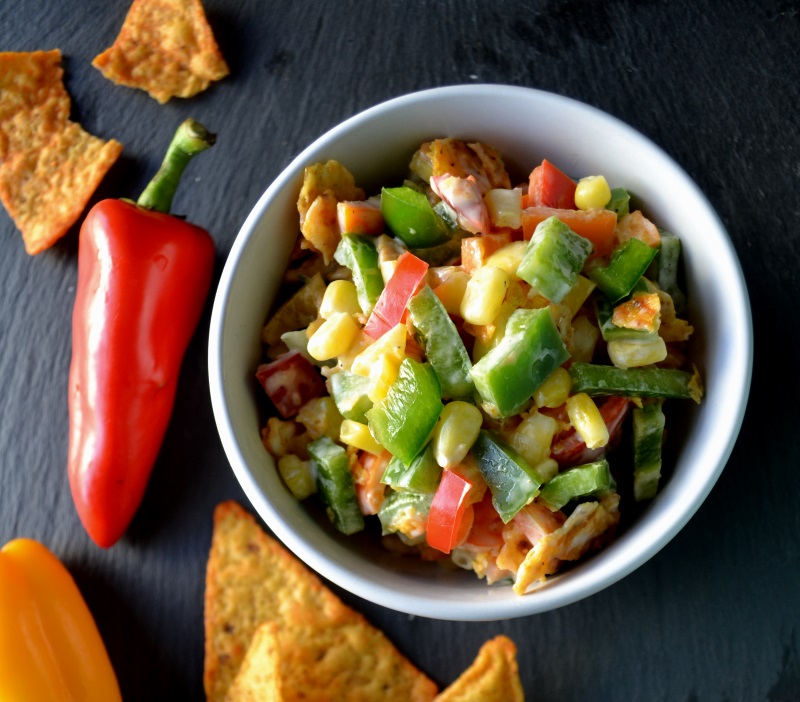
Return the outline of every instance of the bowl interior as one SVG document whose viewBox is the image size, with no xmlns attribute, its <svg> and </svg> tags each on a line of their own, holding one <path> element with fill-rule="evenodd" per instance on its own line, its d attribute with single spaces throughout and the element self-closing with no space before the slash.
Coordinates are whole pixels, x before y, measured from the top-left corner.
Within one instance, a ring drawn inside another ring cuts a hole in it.
<svg viewBox="0 0 800 702">
<path fill-rule="evenodd" d="M 568 604 L 612 584 L 655 554 L 690 518 L 713 486 L 731 451 L 742 420 L 749 386 L 752 358 L 752 330 L 747 296 L 739 263 L 718 217 L 692 181 L 666 154 L 639 133 L 602 112 L 569 99 L 531 89 L 470 85 L 421 92 L 383 103 L 340 124 L 303 151 L 271 185 L 248 216 L 234 244 L 221 279 L 212 316 L 209 357 L 212 402 L 223 445 L 235 473 L 252 504 L 276 535 L 307 564 L 340 586 L 368 600 L 403 612 L 438 618 L 477 620 L 523 616 Z M 603 173 L 613 186 L 625 186 L 652 221 L 680 236 L 683 246 L 690 322 L 696 327 L 691 352 L 707 386 L 703 404 L 683 403 L 672 410 L 682 430 L 669 433 L 676 459 L 670 477 L 655 500 L 611 546 L 527 596 L 517 597 L 508 586 L 488 586 L 469 572 L 446 572 L 438 566 L 395 557 L 384 551 L 373 534 L 341 538 L 318 511 L 290 497 L 260 440 L 261 422 L 253 374 L 260 357 L 260 332 L 276 293 L 298 229 L 296 202 L 305 165 L 329 159 L 339 160 L 355 175 L 357 183 L 372 195 L 383 185 L 401 181 L 411 156 L 420 143 L 443 135 L 481 141 L 498 148 L 512 174 L 522 179 L 545 157 L 573 176 Z"/>
</svg>

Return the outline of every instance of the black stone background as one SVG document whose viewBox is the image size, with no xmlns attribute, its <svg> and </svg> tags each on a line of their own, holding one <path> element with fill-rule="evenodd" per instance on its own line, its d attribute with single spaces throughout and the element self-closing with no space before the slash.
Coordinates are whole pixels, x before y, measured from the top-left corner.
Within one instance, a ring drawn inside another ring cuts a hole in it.
<svg viewBox="0 0 800 702">
<path fill-rule="evenodd" d="M 339 592 L 443 687 L 465 669 L 484 640 L 500 632 L 515 639 L 527 698 L 541 702 L 599 700 L 787 702 L 800 699 L 800 448 L 798 444 L 798 355 L 800 138 L 798 134 L 800 16 L 798 2 L 610 0 L 604 2 L 439 0 L 323 3 L 306 0 L 204 0 L 208 16 L 233 75 L 194 99 L 160 105 L 143 93 L 111 85 L 89 62 L 114 40 L 127 10 L 128 0 L 0 0 L 0 50 L 62 49 L 73 118 L 100 137 L 120 139 L 126 149 L 94 197 L 137 196 L 156 168 L 175 125 L 191 114 L 219 133 L 218 146 L 194 162 L 172 208 L 213 233 L 217 246 L 217 276 L 244 217 L 270 182 L 301 149 L 336 123 L 385 99 L 428 87 L 488 81 L 540 88 L 582 100 L 630 123 L 674 156 L 705 192 L 732 236 L 749 286 L 756 338 L 752 393 L 740 438 L 716 487 L 689 525 L 653 559 L 624 580 L 589 599 L 549 613 L 505 622 L 459 623 L 408 617 Z M 70 349 L 70 319 L 76 279 L 77 225 L 54 248 L 34 258 L 25 255 L 19 234 L 3 210 L 0 226 L 0 543 L 22 535 L 47 544 L 70 568 L 96 617 L 127 700 L 202 700 L 204 574 L 214 505 L 227 497 L 246 502 L 217 439 L 208 393 L 206 352 L 210 300 L 183 367 L 174 415 L 141 509 L 125 538 L 108 552 L 95 547 L 82 530 L 71 501 L 65 471 L 68 423 L 66 394 Z"/>
</svg>

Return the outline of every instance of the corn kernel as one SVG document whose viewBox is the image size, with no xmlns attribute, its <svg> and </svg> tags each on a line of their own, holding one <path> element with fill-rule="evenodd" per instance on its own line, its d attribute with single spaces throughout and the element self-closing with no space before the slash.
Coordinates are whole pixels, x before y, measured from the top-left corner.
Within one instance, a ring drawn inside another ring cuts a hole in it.
<svg viewBox="0 0 800 702">
<path fill-rule="evenodd" d="M 604 176 L 601 175 L 597 176 L 588 176 L 580 180 L 576 187 L 574 198 L 576 207 L 581 210 L 585 210 L 605 207 L 611 199 L 611 190 Z"/>
<path fill-rule="evenodd" d="M 296 420 L 305 427 L 309 434 L 311 440 L 315 440 L 325 435 L 334 440 L 338 439 L 342 417 L 337 408 L 334 399 L 328 396 L 311 399 L 304 404 L 297 415 Z"/>
<path fill-rule="evenodd" d="M 571 314 L 571 319 L 575 316 L 589 296 L 595 288 L 596 284 L 580 274 L 574 286 L 562 301 L 561 304 L 567 307 Z"/>
<path fill-rule="evenodd" d="M 450 468 L 460 464 L 464 459 L 477 438 L 482 424 L 483 418 L 479 409 L 472 404 L 462 401 L 452 401 L 445 405 L 434 430 L 433 439 L 434 455 L 438 464 L 444 468 Z"/>
<path fill-rule="evenodd" d="M 567 370 L 562 367 L 558 367 L 553 372 L 536 391 L 534 395 L 537 407 L 544 407 L 553 408 L 558 407 L 565 403 L 569 395 L 571 388 L 571 379 Z"/>
<path fill-rule="evenodd" d="M 460 309 L 462 318 L 467 322 L 477 325 L 486 325 L 491 323 L 500 309 L 509 284 L 509 275 L 501 269 L 494 266 L 485 265 L 475 271 L 467 285 Z"/>
<path fill-rule="evenodd" d="M 399 363 L 394 359 L 385 354 L 377 360 L 371 368 L 369 375 L 371 382 L 367 395 L 374 404 L 384 399 L 387 395 L 391 386 L 395 381 L 399 373 Z"/>
<path fill-rule="evenodd" d="M 386 285 L 393 275 L 397 266 L 397 260 L 392 260 L 380 261 L 379 266 L 380 271 L 384 282 Z"/>
<path fill-rule="evenodd" d="M 599 448 L 607 445 L 609 438 L 608 429 L 594 401 L 585 393 L 579 393 L 569 398 L 566 403 L 568 416 L 577 433 L 589 449 Z"/>
<path fill-rule="evenodd" d="M 372 453 L 376 455 L 380 455 L 384 449 L 375 439 L 370 432 L 367 425 L 351 420 L 345 419 L 342 423 L 339 437 L 341 441 L 349 446 Z"/>
<path fill-rule="evenodd" d="M 470 276 L 465 271 L 455 271 L 433 289 L 435 293 L 449 314 L 460 315 L 460 308 Z"/>
<path fill-rule="evenodd" d="M 559 471 L 559 465 L 553 458 L 548 458 L 535 466 L 534 469 L 536 473 L 542 481 L 543 483 L 548 481 L 554 477 Z"/>
<path fill-rule="evenodd" d="M 385 355 L 394 360 L 399 365 L 405 357 L 405 351 L 407 335 L 407 327 L 401 323 L 384 334 L 377 340 L 368 346 L 357 356 L 353 359 L 350 370 L 354 373 L 364 376 L 370 376 L 374 365 Z"/>
<path fill-rule="evenodd" d="M 296 499 L 301 500 L 305 499 L 316 492 L 316 477 L 314 467 L 312 461 L 303 461 L 296 455 L 290 454 L 280 458 L 277 464 L 278 470 L 284 482 Z"/>
<path fill-rule="evenodd" d="M 532 412 L 519 424 L 509 437 L 509 444 L 532 466 L 538 465 L 549 458 L 552 441 L 558 427 L 558 420 L 538 412 Z"/>
<path fill-rule="evenodd" d="M 522 202 L 522 191 L 518 189 L 492 189 L 485 194 L 484 201 L 493 225 L 498 228 L 507 227 L 513 229 L 521 228 Z"/>
<path fill-rule="evenodd" d="M 580 315 L 572 321 L 572 337 L 567 343 L 567 348 L 574 362 L 591 362 L 594 355 L 595 348 L 600 336 L 600 332 L 597 326 L 584 315 Z"/>
<path fill-rule="evenodd" d="M 511 276 L 516 276 L 516 272 L 522 260 L 527 244 L 525 241 L 515 241 L 501 248 L 490 255 L 486 261 L 486 265 L 491 265 L 499 268 L 505 271 Z"/>
<path fill-rule="evenodd" d="M 644 366 L 663 361 L 667 355 L 667 349 L 664 341 L 660 336 L 644 342 L 638 341 L 616 340 L 608 342 L 607 346 L 610 359 L 615 366 L 621 368 L 630 368 Z"/>
<path fill-rule="evenodd" d="M 318 328 L 309 339 L 308 346 L 308 352 L 311 357 L 319 361 L 331 359 L 343 354 L 348 350 L 360 331 L 360 326 L 351 315 L 344 313 L 335 313 Z"/>
<path fill-rule="evenodd" d="M 358 301 L 357 289 L 353 282 L 346 280 L 334 280 L 329 284 L 325 290 L 320 307 L 319 313 L 321 317 L 327 320 L 336 313 L 344 313 L 352 315 L 361 314 L 362 311 Z"/>
</svg>

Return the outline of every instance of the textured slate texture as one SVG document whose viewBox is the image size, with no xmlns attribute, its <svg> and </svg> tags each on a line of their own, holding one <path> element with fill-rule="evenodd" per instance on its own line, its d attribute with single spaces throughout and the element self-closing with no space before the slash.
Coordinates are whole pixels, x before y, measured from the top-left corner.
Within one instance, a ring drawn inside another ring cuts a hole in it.
<svg viewBox="0 0 800 702">
<path fill-rule="evenodd" d="M 320 3 L 309 0 L 205 0 L 205 7 L 233 75 L 195 99 L 160 105 L 142 93 L 111 85 L 89 63 L 114 38 L 128 8 L 125 0 L 0 0 L 0 50 L 63 49 L 73 117 L 98 136 L 116 138 L 126 147 L 95 198 L 137 195 L 156 168 L 169 136 L 181 118 L 193 115 L 220 133 L 218 146 L 195 162 L 172 208 L 214 233 L 219 271 L 242 221 L 268 184 L 303 146 L 340 121 L 386 98 L 433 86 L 473 82 L 498 82 L 542 88 L 585 101 L 628 122 L 664 148 L 695 178 L 719 213 L 739 252 L 751 296 L 756 336 L 756 359 L 749 410 L 729 465 L 705 504 L 680 535 L 640 570 L 591 599 L 544 615 L 498 623 L 449 623 L 410 618 L 345 595 L 437 681 L 447 684 L 469 663 L 482 641 L 501 631 L 518 641 L 524 686 L 530 700 L 770 701 L 800 700 L 800 449 L 797 438 L 798 356 L 800 137 L 798 133 L 800 16 L 796 1 L 675 2 L 610 0 L 604 3 L 449 0 Z M 94 547 L 82 530 L 71 502 L 65 473 L 70 319 L 76 276 L 77 229 L 40 257 L 28 258 L 9 216 L 0 211 L 0 544 L 18 535 L 41 539 L 69 565 L 98 621 L 127 700 L 202 700 L 202 596 L 213 506 L 224 497 L 244 500 L 216 437 L 208 394 L 205 357 L 210 303 L 186 359 L 173 420 L 142 507 L 127 536 L 109 552 Z"/>
</svg>

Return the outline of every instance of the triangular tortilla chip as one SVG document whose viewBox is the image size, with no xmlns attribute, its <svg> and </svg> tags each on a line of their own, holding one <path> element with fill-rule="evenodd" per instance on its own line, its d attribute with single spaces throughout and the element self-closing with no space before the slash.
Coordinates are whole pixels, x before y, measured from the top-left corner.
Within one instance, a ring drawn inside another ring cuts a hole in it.
<svg viewBox="0 0 800 702">
<path fill-rule="evenodd" d="M 463 672 L 459 678 L 435 698 L 436 702 L 522 702 L 524 698 L 516 657 L 516 645 L 508 638 L 501 635 L 486 642 L 481 648 L 474 662 Z"/>
<path fill-rule="evenodd" d="M 280 671 L 281 650 L 278 635 L 278 628 L 276 622 L 267 622 L 257 629 L 237 675 L 225 698 L 225 702 L 283 702 L 284 698 L 281 692 Z"/>
<path fill-rule="evenodd" d="M 119 35 L 112 46 L 97 56 L 92 63 L 107 78 L 115 83 L 144 90 L 161 103 L 165 103 L 172 97 L 188 98 L 206 89 L 212 81 L 221 79 L 230 73 L 217 45 L 200 0 L 133 0 Z"/>
<path fill-rule="evenodd" d="M 284 698 L 288 702 L 299 700 L 322 702 L 333 700 L 408 702 L 433 700 L 437 690 L 435 684 L 409 662 L 380 631 L 369 624 L 362 616 L 345 605 L 312 573 L 275 540 L 267 535 L 250 515 L 234 502 L 218 505 L 214 515 L 214 531 L 207 569 L 205 604 L 205 624 L 206 640 L 204 682 L 208 701 L 222 702 L 237 673 L 255 633 L 261 624 L 269 621 L 276 623 L 281 654 L 280 673 Z"/>
</svg>

